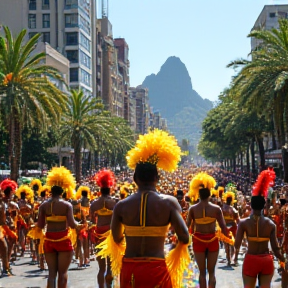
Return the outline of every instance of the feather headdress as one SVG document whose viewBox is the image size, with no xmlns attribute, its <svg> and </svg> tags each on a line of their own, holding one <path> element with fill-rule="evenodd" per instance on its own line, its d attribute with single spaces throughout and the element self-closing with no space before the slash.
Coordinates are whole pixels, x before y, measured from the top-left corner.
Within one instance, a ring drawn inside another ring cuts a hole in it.
<svg viewBox="0 0 288 288">
<path fill-rule="evenodd" d="M 212 188 L 211 191 L 211 196 L 215 195 L 213 196 L 218 197 L 219 197 L 219 193 L 218 189 L 216 189 Z"/>
<path fill-rule="evenodd" d="M 25 193 L 25 198 L 26 200 L 32 202 L 30 203 L 34 203 L 34 191 L 27 185 L 21 185 L 16 191 L 16 195 L 20 200 L 21 198 L 21 193 Z"/>
<path fill-rule="evenodd" d="M 64 190 L 64 193 L 66 193 L 66 195 L 65 199 L 73 199 L 73 201 L 76 197 L 76 193 L 73 187 L 70 186 Z M 63 194 L 62 195 L 63 197 Z"/>
<path fill-rule="evenodd" d="M 42 184 L 40 180 L 38 179 L 33 179 L 30 183 L 29 185 L 32 189 L 34 192 L 34 187 L 36 191 L 37 191 L 41 190 Z M 36 189 L 37 188 L 38 186 L 38 189 Z"/>
<path fill-rule="evenodd" d="M 115 178 L 114 173 L 110 170 L 105 170 L 107 169 L 103 170 L 102 170 L 95 175 L 94 178 L 98 186 L 102 188 L 110 188 L 114 186 L 115 182 Z"/>
<path fill-rule="evenodd" d="M 12 180 L 8 179 L 3 180 L 0 184 L 0 189 L 3 191 L 7 189 L 8 188 L 10 188 L 12 193 L 15 193 L 15 189 L 16 190 L 18 186 L 16 182 Z"/>
<path fill-rule="evenodd" d="M 70 187 L 72 187 L 74 190 L 76 185 L 75 182 L 75 180 L 73 176 L 69 170 L 62 166 L 60 167 L 53 167 L 48 173 L 46 181 L 46 184 L 52 187 L 53 186 L 59 186 L 63 188 L 64 190 Z"/>
<path fill-rule="evenodd" d="M 124 195 L 124 199 L 125 198 L 128 196 L 129 190 L 129 186 L 126 184 L 125 184 L 121 186 L 120 189 L 120 194 Z"/>
<path fill-rule="evenodd" d="M 210 190 L 215 187 L 216 183 L 215 179 L 211 176 L 204 172 L 200 172 L 192 178 L 192 179 L 189 186 L 189 190 L 188 194 L 192 202 L 193 201 L 197 201 L 199 197 L 199 189 L 204 188 L 206 188 Z"/>
<path fill-rule="evenodd" d="M 259 174 L 257 179 L 254 185 L 253 186 L 252 192 L 252 196 L 263 196 L 265 199 L 267 196 L 269 187 L 274 186 L 274 182 L 276 177 L 275 172 L 273 168 L 269 168 L 266 170 L 264 170 Z"/>
<path fill-rule="evenodd" d="M 236 200 L 235 199 L 235 193 L 233 191 L 229 191 L 225 192 L 222 196 L 222 199 L 225 204 L 227 202 L 227 198 L 231 197 L 232 199 L 231 203 L 233 204 L 238 201 Z"/>
<path fill-rule="evenodd" d="M 128 152 L 126 157 L 129 168 L 134 169 L 138 163 L 144 163 L 146 162 L 157 165 L 157 167 L 166 171 L 172 172 L 176 169 L 181 157 L 181 150 L 177 143 L 176 138 L 170 135 L 166 132 L 158 129 L 155 129 L 144 135 L 140 135 L 136 143 L 136 146 L 129 151 Z"/>
<path fill-rule="evenodd" d="M 41 193 L 44 192 L 45 192 L 45 196 L 50 196 L 51 192 L 51 187 L 47 185 L 44 185 L 40 187 L 38 191 L 38 196 L 41 197 Z"/>
<path fill-rule="evenodd" d="M 90 199 L 91 197 L 91 192 L 89 187 L 87 186 L 80 186 L 77 191 L 76 194 L 76 199 L 80 199 L 82 196 L 82 192 L 85 191 L 87 192 L 87 198 Z"/>
</svg>

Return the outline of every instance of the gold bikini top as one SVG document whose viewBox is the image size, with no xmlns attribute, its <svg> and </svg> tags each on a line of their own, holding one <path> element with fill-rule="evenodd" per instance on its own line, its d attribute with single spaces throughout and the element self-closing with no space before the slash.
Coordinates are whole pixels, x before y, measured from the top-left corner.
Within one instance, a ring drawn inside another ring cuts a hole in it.
<svg viewBox="0 0 288 288">
<path fill-rule="evenodd" d="M 101 216 L 111 216 L 113 214 L 113 210 L 111 210 L 105 207 L 105 198 L 104 200 L 104 207 L 94 212 L 95 213 L 96 213 Z"/>
<path fill-rule="evenodd" d="M 248 241 L 255 242 L 263 242 L 268 241 L 266 242 L 270 241 L 270 238 L 266 237 L 259 237 L 259 230 L 258 232 L 259 221 L 260 217 L 257 217 L 257 235 L 258 236 L 254 237 L 247 236 Z M 253 216 L 252 214 L 250 217 Z"/>
<path fill-rule="evenodd" d="M 169 225 L 161 226 L 146 226 L 146 225 L 147 203 L 148 193 L 144 193 L 141 195 L 140 214 L 140 226 L 132 226 L 124 225 L 125 231 L 126 232 L 124 232 L 126 236 L 137 237 L 165 237 L 169 227 Z"/>
<path fill-rule="evenodd" d="M 195 218 L 194 220 L 196 224 L 205 225 L 203 224 L 208 224 L 212 223 L 216 221 L 216 218 L 207 216 L 206 218 L 205 213 L 205 208 L 203 208 L 203 217 L 201 218 Z"/>
<path fill-rule="evenodd" d="M 230 216 L 224 216 L 224 219 L 227 221 L 234 221 L 234 217 L 233 217 L 229 215 Z"/>
<path fill-rule="evenodd" d="M 54 215 L 52 210 L 53 206 L 53 200 L 51 203 L 51 216 L 46 216 L 46 221 L 49 222 L 66 222 L 67 217 L 62 215 Z"/>
</svg>

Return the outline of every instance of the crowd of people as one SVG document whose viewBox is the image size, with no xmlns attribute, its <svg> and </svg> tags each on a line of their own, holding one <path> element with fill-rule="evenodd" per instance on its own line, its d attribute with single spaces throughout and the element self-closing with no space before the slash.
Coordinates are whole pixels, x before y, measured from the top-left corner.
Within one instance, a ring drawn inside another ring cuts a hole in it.
<svg viewBox="0 0 288 288">
<path fill-rule="evenodd" d="M 143 147 L 135 147 L 128 153 L 127 160 L 130 170 L 113 172 L 110 168 L 103 168 L 84 179 L 77 185 L 71 172 L 63 167 L 54 167 L 48 173 L 45 183 L 36 178 L 28 184 L 19 185 L 8 178 L 0 182 L 0 254 L 2 266 L 2 277 L 12 275 L 11 264 L 18 257 L 24 256 L 28 247 L 32 264 L 37 264 L 42 271 L 47 263 L 49 272 L 47 288 L 67 288 L 67 271 L 71 262 L 76 262 L 79 270 L 90 266 L 90 257 L 95 254 L 100 268 L 97 277 L 99 287 L 132 287 L 137 288 L 148 287 L 181 287 L 183 273 L 191 261 L 196 261 L 200 273 L 199 278 L 200 288 L 216 287 L 215 269 L 221 244 L 225 247 L 227 265 L 238 265 L 238 257 L 241 246 L 246 254 L 243 266 L 243 283 L 246 288 L 255 287 L 258 278 L 260 288 L 270 287 L 275 267 L 273 263 L 274 256 L 279 259 L 279 270 L 282 274 L 282 287 L 288 287 L 287 260 L 284 256 L 288 249 L 287 227 L 288 223 L 288 205 L 286 187 L 270 168 L 261 172 L 257 178 L 249 174 L 228 172 L 219 167 L 210 165 L 199 167 L 192 164 L 185 164 L 176 169 L 180 154 L 177 145 L 168 134 L 151 133 L 147 135 L 150 144 L 153 136 L 156 140 L 146 152 L 145 138 Z M 157 145 L 165 146 L 166 151 L 161 151 Z M 171 247 L 166 254 L 166 246 Z M 166 146 L 161 143 L 165 139 Z M 273 254 L 268 250 L 272 248 Z"/>
</svg>

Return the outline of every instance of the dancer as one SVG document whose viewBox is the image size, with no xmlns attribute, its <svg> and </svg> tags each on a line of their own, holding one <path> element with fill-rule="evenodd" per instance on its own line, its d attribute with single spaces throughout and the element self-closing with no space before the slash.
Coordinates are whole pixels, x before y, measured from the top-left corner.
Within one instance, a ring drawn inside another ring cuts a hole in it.
<svg viewBox="0 0 288 288">
<path fill-rule="evenodd" d="M 219 252 L 219 243 L 218 236 L 215 231 L 216 227 L 216 220 L 226 236 L 227 234 L 227 230 L 222 212 L 219 206 L 213 204 L 208 200 L 211 195 L 211 189 L 215 186 L 216 182 L 214 178 L 202 171 L 193 177 L 190 184 L 189 195 L 192 200 L 197 201 L 200 195 L 200 202 L 190 207 L 187 220 L 187 225 L 192 232 L 193 248 L 195 259 L 199 269 L 199 282 L 200 288 L 207 288 L 206 271 L 207 268 L 209 275 L 208 288 L 215 288 L 216 286 L 215 268 Z"/>
<path fill-rule="evenodd" d="M 45 258 L 48 266 L 49 274 L 47 282 L 47 288 L 56 288 L 56 278 L 58 273 L 58 288 L 67 288 L 67 273 L 73 254 L 73 243 L 76 239 L 76 235 L 69 228 L 77 228 L 81 229 L 84 225 L 80 225 L 73 219 L 72 205 L 68 202 L 60 198 L 63 191 L 71 186 L 75 188 L 75 182 L 71 172 L 64 167 L 55 167 L 50 171 L 48 172 L 47 179 L 47 185 L 51 186 L 51 191 L 52 197 L 43 203 L 39 208 L 39 214 L 37 226 L 38 230 L 38 233 L 41 233 L 47 222 L 46 233 L 42 240 L 44 240 L 44 248 Z"/>
<path fill-rule="evenodd" d="M 273 256 L 269 251 L 268 244 L 270 240 L 271 247 L 276 257 L 284 264 L 284 268 L 287 268 L 287 262 L 281 253 L 276 236 L 276 226 L 272 220 L 263 216 L 263 210 L 265 206 L 265 199 L 267 196 L 269 186 L 274 185 L 275 173 L 272 169 L 268 169 L 261 172 L 257 179 L 252 191 L 251 203 L 252 213 L 250 217 L 240 220 L 237 231 L 235 245 L 236 252 L 235 255 L 235 261 L 237 261 L 240 247 L 245 232 L 248 240 L 248 250 L 244 260 L 242 273 L 244 288 L 254 288 L 258 277 L 259 281 L 259 288 L 269 288 L 270 286 L 274 271 Z"/>
<path fill-rule="evenodd" d="M 232 191 L 226 191 L 222 196 L 223 203 L 222 207 L 222 211 L 224 216 L 225 222 L 229 232 L 231 232 L 231 237 L 235 238 L 236 237 L 237 225 L 239 222 L 239 214 L 237 210 L 232 206 L 235 202 L 235 193 Z M 232 260 L 235 253 L 234 249 L 234 245 L 231 245 L 227 243 L 225 243 L 225 249 L 227 262 L 228 266 L 231 266 L 231 258 Z M 234 264 L 236 264 L 235 262 L 234 260 Z"/>
<path fill-rule="evenodd" d="M 78 255 L 79 261 L 79 268 L 85 268 L 89 266 L 90 265 L 89 254 L 88 222 L 87 218 L 89 215 L 90 204 L 91 194 L 90 188 L 87 186 L 80 186 L 77 191 L 76 194 L 76 198 L 80 207 L 79 208 L 80 218 L 80 222 L 81 224 L 85 224 L 84 228 L 79 231 L 78 230 L 77 238 L 76 253 L 74 254 Z"/>
<path fill-rule="evenodd" d="M 113 172 L 109 170 L 102 170 L 95 175 L 94 179 L 100 188 L 101 196 L 92 203 L 90 208 L 90 212 L 91 218 L 94 224 L 96 224 L 96 228 L 91 231 L 95 240 L 96 245 L 101 243 L 105 239 L 101 235 L 105 233 L 110 230 L 110 225 L 112 217 L 114 207 L 116 204 L 115 200 L 112 199 L 110 195 L 111 189 L 115 184 L 115 177 Z M 106 286 L 111 288 L 113 278 L 111 274 L 111 265 L 109 257 L 106 259 L 99 256 L 95 259 L 97 259 L 99 266 L 99 271 L 97 276 L 99 288 L 104 288 L 104 276 L 105 278 Z"/>
<path fill-rule="evenodd" d="M 135 148 L 129 151 L 127 155 L 127 161 L 128 165 L 131 169 L 135 169 L 134 174 L 134 180 L 138 187 L 137 192 L 122 200 L 117 203 L 114 209 L 111 227 L 113 238 L 110 234 L 104 243 L 103 241 L 99 246 L 104 249 L 97 255 L 103 255 L 107 254 L 111 256 L 113 275 L 118 275 L 121 270 L 120 278 L 121 287 L 133 287 L 138 288 L 159 287 L 163 288 L 180 287 L 183 274 L 183 269 L 188 265 L 190 260 L 187 246 L 189 240 L 189 236 L 187 228 L 181 214 L 181 208 L 176 198 L 159 194 L 156 189 L 156 185 L 159 179 L 157 167 L 170 172 L 175 170 L 180 159 L 180 149 L 174 137 L 163 131 L 156 129 L 146 135 L 140 135 Z M 170 224 L 173 226 L 178 237 L 178 246 L 167 255 L 165 263 L 164 245 L 167 232 Z M 172 287 L 171 279 L 174 282 Z M 125 237 L 123 233 L 125 229 Z"/>
</svg>

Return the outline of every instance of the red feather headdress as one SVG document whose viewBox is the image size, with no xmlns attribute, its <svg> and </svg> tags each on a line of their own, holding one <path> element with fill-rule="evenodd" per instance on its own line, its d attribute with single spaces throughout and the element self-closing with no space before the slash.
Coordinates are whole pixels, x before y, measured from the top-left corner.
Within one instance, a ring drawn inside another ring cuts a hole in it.
<svg viewBox="0 0 288 288">
<path fill-rule="evenodd" d="M 14 193 L 18 186 L 16 182 L 12 180 L 8 179 L 3 180 L 0 184 L 0 189 L 4 191 L 6 189 L 9 187 L 11 188 L 11 192 L 13 192 Z"/>
<path fill-rule="evenodd" d="M 269 187 L 274 186 L 274 182 L 276 177 L 275 172 L 273 168 L 269 168 L 266 170 L 264 170 L 259 174 L 257 179 L 253 187 L 252 192 L 252 196 L 263 196 L 265 199 L 267 196 Z"/>
<path fill-rule="evenodd" d="M 110 188 L 114 186 L 115 182 L 115 178 L 114 173 L 110 170 L 103 170 L 99 172 L 94 176 L 94 178 L 98 186 L 102 188 Z"/>
</svg>

